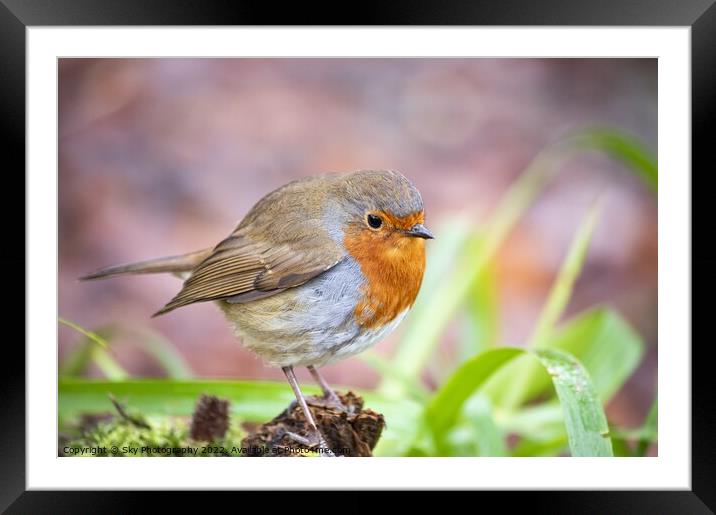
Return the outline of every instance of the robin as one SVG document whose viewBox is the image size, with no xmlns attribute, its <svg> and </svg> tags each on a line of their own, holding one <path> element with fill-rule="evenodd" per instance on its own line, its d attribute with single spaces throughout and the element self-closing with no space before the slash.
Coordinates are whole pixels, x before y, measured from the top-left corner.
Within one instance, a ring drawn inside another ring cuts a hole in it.
<svg viewBox="0 0 716 515">
<path fill-rule="evenodd" d="M 230 235 L 214 247 L 182 255 L 104 268 L 81 279 L 100 279 L 119 275 L 169 272 L 186 279 L 180 292 L 153 316 L 157 316 L 197 302 L 215 301 L 245 346 L 271 364 L 282 368 L 312 432 L 308 437 L 292 434 L 297 441 L 309 446 L 326 445 L 296 380 L 294 367 L 306 366 L 330 402 L 340 405 L 339 398 L 318 372 L 318 368 L 360 353 L 386 336 L 401 322 L 416 299 L 425 270 L 425 240 L 434 237 L 424 225 L 424 209 L 420 193 L 406 177 L 396 171 L 360 171 L 352 173 L 311 177 L 291 182 L 266 195 L 253 207 Z"/>
</svg>

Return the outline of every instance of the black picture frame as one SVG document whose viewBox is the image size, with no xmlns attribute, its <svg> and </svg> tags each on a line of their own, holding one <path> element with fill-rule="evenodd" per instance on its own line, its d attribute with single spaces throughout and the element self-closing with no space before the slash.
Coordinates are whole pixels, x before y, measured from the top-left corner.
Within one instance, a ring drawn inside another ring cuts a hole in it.
<svg viewBox="0 0 716 515">
<path fill-rule="evenodd" d="M 385 2 L 379 6 L 362 3 L 353 10 L 337 4 L 328 11 L 325 6 L 287 3 L 279 8 L 271 3 L 175 0 L 0 0 L 0 133 L 3 143 L 4 164 L 3 239 L 0 256 L 7 295 L 6 320 L 24 319 L 24 278 L 16 271 L 26 269 L 25 224 L 18 221 L 24 211 L 25 181 L 18 170 L 25 168 L 25 30 L 30 26 L 133 25 L 246 25 L 318 24 L 318 19 L 329 25 L 456 25 L 691 26 L 692 62 L 692 169 L 700 169 L 703 183 L 713 144 L 706 129 L 714 124 L 716 81 L 716 7 L 713 0 L 603 0 L 599 2 L 580 0 L 501 1 L 475 0 L 468 2 L 447 1 L 432 6 L 403 2 Z M 716 458 L 716 390 L 707 354 L 710 341 L 692 339 L 692 491 L 530 492 L 519 495 L 500 495 L 501 508 L 529 500 L 532 509 L 551 512 L 590 513 L 709 513 L 716 509 Z M 0 431 L 0 507 L 10 513 L 144 512 L 150 510 L 150 501 L 159 501 L 166 510 L 174 504 L 189 507 L 186 494 L 178 492 L 157 493 L 25 491 L 25 357 L 19 338 L 7 337 L 4 344 L 3 388 Z M 693 188 L 695 175 L 692 171 L 692 275 L 698 273 L 697 289 L 704 293 L 716 287 L 716 257 L 705 238 L 697 241 L 693 236 L 698 225 L 704 227 L 709 219 L 704 202 L 696 202 L 698 196 L 710 195 L 708 187 Z M 692 330 L 696 327 L 694 314 L 705 314 L 708 304 L 694 302 L 696 287 L 692 292 Z M 219 506 L 226 499 L 212 492 L 213 499 L 203 501 L 204 507 Z M 271 504 L 285 502 L 296 508 L 289 494 L 271 498 Z M 14 317 L 9 316 L 10 310 L 23 310 Z M 48 342 L 48 352 L 54 352 L 54 343 Z M 691 342 L 668 342 L 687 346 Z M 416 492 L 410 498 L 423 499 Z M 328 506 L 323 495 L 320 504 Z"/>
</svg>

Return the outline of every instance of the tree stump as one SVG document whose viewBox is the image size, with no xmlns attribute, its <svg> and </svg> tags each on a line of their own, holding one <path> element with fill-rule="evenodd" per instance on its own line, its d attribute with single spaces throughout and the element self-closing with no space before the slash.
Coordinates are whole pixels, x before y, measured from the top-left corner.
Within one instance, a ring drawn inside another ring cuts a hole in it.
<svg viewBox="0 0 716 515">
<path fill-rule="evenodd" d="M 385 426 L 384 416 L 369 409 L 363 409 L 364 400 L 352 392 L 339 395 L 343 407 L 334 406 L 324 397 L 315 396 L 305 398 L 327 445 L 336 456 L 363 457 L 372 456 L 372 451 L 377 443 Z M 248 449 L 248 456 L 262 457 L 283 456 L 304 456 L 312 452 L 320 452 L 324 450 L 300 444 L 287 433 L 294 433 L 306 438 L 311 434 L 300 406 L 295 402 L 271 421 L 256 428 L 252 434 L 242 440 L 241 446 Z"/>
</svg>

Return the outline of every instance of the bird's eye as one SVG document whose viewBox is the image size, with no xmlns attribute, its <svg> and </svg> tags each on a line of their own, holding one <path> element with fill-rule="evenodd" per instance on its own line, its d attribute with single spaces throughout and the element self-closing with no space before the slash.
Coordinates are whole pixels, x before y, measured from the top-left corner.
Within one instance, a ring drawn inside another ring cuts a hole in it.
<svg viewBox="0 0 716 515">
<path fill-rule="evenodd" d="M 368 225 L 373 229 L 377 229 L 381 227 L 383 223 L 383 220 L 379 216 L 372 214 L 368 214 L 366 218 Z"/>
</svg>

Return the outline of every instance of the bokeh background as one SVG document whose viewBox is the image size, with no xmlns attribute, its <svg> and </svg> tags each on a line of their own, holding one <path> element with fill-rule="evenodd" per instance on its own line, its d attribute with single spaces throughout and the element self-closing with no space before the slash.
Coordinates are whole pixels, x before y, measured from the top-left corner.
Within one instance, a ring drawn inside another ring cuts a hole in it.
<svg viewBox="0 0 716 515">
<path fill-rule="evenodd" d="M 282 371 L 266 367 L 234 339 L 219 310 L 211 303 L 190 306 L 155 319 L 149 317 L 178 291 L 181 282 L 172 276 L 135 276 L 82 284 L 77 278 L 99 267 L 205 248 L 222 240 L 261 196 L 288 181 L 317 173 L 377 168 L 398 169 L 413 180 L 424 196 L 428 225 L 434 228 L 459 213 L 480 226 L 506 189 L 540 150 L 574 127 L 607 123 L 635 135 L 657 152 L 657 61 L 640 59 L 60 59 L 59 68 L 59 315 L 92 329 L 112 324 L 151 329 L 172 342 L 198 377 L 282 379 Z M 581 217 L 599 194 L 607 204 L 566 315 L 600 302 L 614 305 L 647 342 L 647 358 L 608 407 L 609 419 L 625 426 L 641 423 L 655 393 L 657 360 L 657 208 L 655 198 L 640 180 L 602 155 L 587 155 L 571 160 L 555 181 L 543 192 L 503 246 L 496 261 L 502 342 L 519 345 L 529 334 Z M 371 388 L 379 376 L 361 360 L 354 358 L 323 370 L 330 382 Z M 113 357 L 134 376 L 160 376 L 163 370 L 138 347 L 117 342 L 112 348 Z M 77 333 L 61 325 L 59 332 L 59 360 L 79 342 Z M 388 356 L 399 332 L 377 346 L 377 352 Z M 450 335 L 446 334 L 446 352 L 450 352 Z"/>
</svg>

